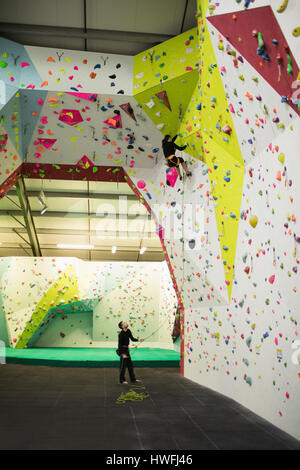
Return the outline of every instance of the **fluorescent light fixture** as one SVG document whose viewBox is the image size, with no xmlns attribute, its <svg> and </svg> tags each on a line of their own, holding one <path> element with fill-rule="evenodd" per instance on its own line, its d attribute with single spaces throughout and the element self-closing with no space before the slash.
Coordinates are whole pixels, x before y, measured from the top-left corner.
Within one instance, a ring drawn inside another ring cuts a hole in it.
<svg viewBox="0 0 300 470">
<path fill-rule="evenodd" d="M 112 248 L 112 253 L 115 254 L 117 249 L 116 245 L 115 247 L 114 245 Z"/>
<path fill-rule="evenodd" d="M 42 215 L 46 212 L 47 208 L 46 204 L 42 209 L 41 211 L 41 215 Z"/>
<path fill-rule="evenodd" d="M 94 245 L 75 244 L 57 244 L 58 249 L 59 248 L 68 249 L 93 249 L 94 247 Z"/>
<path fill-rule="evenodd" d="M 41 214 L 42 215 L 46 212 L 47 208 L 46 202 L 46 198 L 44 193 L 43 190 L 41 190 L 38 196 L 38 198 L 39 202 L 42 207 Z"/>
<path fill-rule="evenodd" d="M 142 247 L 140 250 L 140 254 L 143 254 L 146 250 L 147 248 L 146 247 Z"/>
<path fill-rule="evenodd" d="M 44 193 L 42 189 L 39 193 L 38 198 L 39 201 L 42 207 L 43 206 L 45 205 L 46 198 Z"/>
</svg>

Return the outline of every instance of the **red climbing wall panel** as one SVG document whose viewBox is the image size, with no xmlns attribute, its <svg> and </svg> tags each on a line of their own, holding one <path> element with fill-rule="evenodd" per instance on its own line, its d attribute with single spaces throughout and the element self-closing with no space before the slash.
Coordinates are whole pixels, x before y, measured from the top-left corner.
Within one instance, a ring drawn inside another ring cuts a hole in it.
<svg viewBox="0 0 300 470">
<path fill-rule="evenodd" d="M 291 97 L 295 89 L 296 82 L 299 69 L 291 51 L 289 52 L 293 65 L 293 76 L 286 72 L 288 62 L 287 57 L 287 53 L 285 48 L 288 44 L 273 12 L 270 6 L 269 6 L 249 10 L 210 17 L 207 19 L 232 45 L 257 71 L 281 96 Z M 263 60 L 261 56 L 257 54 L 258 42 L 257 38 L 252 35 L 253 30 L 262 33 L 266 48 L 270 61 Z M 281 74 L 281 78 L 278 82 L 279 71 L 276 57 L 279 53 L 282 57 Z M 300 115 L 300 110 L 289 101 L 290 106 Z M 278 46 L 272 43 L 273 38 L 278 41 Z"/>
</svg>

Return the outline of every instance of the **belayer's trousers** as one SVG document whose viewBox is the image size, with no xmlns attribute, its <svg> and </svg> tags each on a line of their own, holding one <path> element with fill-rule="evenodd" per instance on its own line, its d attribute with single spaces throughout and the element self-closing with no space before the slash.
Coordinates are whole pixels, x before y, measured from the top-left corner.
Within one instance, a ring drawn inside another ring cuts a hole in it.
<svg viewBox="0 0 300 470">
<path fill-rule="evenodd" d="M 125 377 L 125 373 L 127 367 L 128 369 L 128 370 L 131 382 L 133 382 L 136 380 L 135 377 L 133 366 L 133 364 L 130 356 L 129 353 L 125 354 L 129 357 L 126 358 L 120 357 L 120 383 L 124 382 L 126 380 Z"/>
</svg>

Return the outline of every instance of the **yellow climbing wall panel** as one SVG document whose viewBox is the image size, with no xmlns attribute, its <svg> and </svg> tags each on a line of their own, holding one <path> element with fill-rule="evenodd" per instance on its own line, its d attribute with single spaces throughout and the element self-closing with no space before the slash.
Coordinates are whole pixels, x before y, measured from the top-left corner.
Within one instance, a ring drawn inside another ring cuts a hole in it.
<svg viewBox="0 0 300 470">
<path fill-rule="evenodd" d="M 161 81 L 165 82 L 181 76 L 189 71 L 198 69 L 198 51 L 197 28 L 193 28 L 180 35 L 173 38 L 158 45 L 139 54 L 134 57 L 134 70 L 133 93 L 135 95 L 149 89 L 161 84 Z"/>
<path fill-rule="evenodd" d="M 74 296 L 78 294 L 78 281 L 76 271 L 72 265 L 69 265 L 66 269 L 58 278 L 44 295 L 32 313 L 31 318 L 27 323 L 23 332 L 20 336 L 14 348 L 24 348 L 27 344 L 33 334 L 45 317 L 49 309 L 59 305 L 63 305 L 71 300 L 75 300 Z"/>
</svg>

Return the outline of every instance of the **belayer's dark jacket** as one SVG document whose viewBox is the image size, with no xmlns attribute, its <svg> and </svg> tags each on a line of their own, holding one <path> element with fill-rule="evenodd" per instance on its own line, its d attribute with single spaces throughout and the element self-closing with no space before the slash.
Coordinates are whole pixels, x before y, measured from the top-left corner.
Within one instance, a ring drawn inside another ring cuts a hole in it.
<svg viewBox="0 0 300 470">
<path fill-rule="evenodd" d="M 127 329 L 127 331 L 121 330 L 118 337 L 118 345 L 117 354 L 119 355 L 124 354 L 128 354 L 129 352 L 129 340 L 133 341 L 134 342 L 138 342 L 139 340 L 133 337 L 132 333 L 131 333 L 130 329 Z"/>
</svg>

